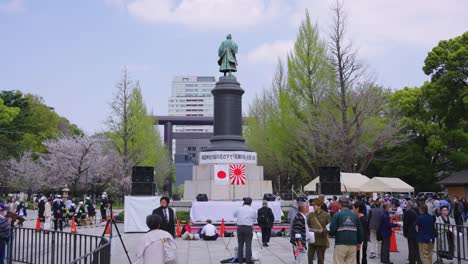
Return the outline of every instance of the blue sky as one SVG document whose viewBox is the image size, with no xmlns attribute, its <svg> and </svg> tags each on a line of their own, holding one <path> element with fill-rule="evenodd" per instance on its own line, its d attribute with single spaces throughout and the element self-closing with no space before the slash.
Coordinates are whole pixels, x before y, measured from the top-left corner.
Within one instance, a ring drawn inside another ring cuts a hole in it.
<svg viewBox="0 0 468 264">
<path fill-rule="evenodd" d="M 143 94 L 147 107 L 155 114 L 166 115 L 173 75 L 219 75 L 217 65 L 217 48 L 228 32 L 239 45 L 239 71 L 237 76 L 246 93 L 244 97 L 244 113 L 254 97 L 270 85 L 274 71 L 277 57 L 284 58 L 292 45 L 306 7 L 310 12 L 311 18 L 318 23 L 321 34 L 326 41 L 331 22 L 329 9 L 334 1 L 322 0 L 79 0 L 72 1 L 54 0 L 0 0 L 0 90 L 18 90 L 42 96 L 46 104 L 55 107 L 56 111 L 89 133 L 105 130 L 103 122 L 109 114 L 109 108 L 123 65 L 127 66 L 133 79 L 140 81 Z M 405 86 L 418 86 L 428 79 L 421 70 L 426 53 L 441 40 L 458 36 L 468 29 L 468 0 L 421 0 L 405 1 L 347 0 L 345 4 L 348 22 L 348 36 L 359 51 L 360 57 L 376 75 L 378 84 L 394 89 L 400 89 Z"/>
</svg>

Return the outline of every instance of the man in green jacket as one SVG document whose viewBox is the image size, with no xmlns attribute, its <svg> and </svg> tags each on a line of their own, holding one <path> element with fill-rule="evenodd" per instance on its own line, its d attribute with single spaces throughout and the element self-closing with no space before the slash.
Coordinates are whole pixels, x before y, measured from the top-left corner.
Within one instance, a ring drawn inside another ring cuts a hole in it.
<svg viewBox="0 0 468 264">
<path fill-rule="evenodd" d="M 313 258 L 316 251 L 317 253 L 318 264 L 324 264 L 325 250 L 329 247 L 328 232 L 326 227 L 330 222 L 331 215 L 325 211 L 321 209 L 323 202 L 321 199 L 317 198 L 310 201 L 315 211 L 309 213 L 307 217 L 307 223 L 309 227 L 310 232 L 314 232 L 315 242 L 311 244 L 309 244 L 308 259 L 309 264 L 313 262 Z"/>
<path fill-rule="evenodd" d="M 334 234 L 335 236 L 334 264 L 351 264 L 356 263 L 356 250 L 359 249 L 363 239 L 362 228 L 361 224 L 356 214 L 349 210 L 349 201 L 347 197 L 342 196 L 339 200 L 340 211 L 333 216 L 330 227 L 330 233 Z"/>
</svg>

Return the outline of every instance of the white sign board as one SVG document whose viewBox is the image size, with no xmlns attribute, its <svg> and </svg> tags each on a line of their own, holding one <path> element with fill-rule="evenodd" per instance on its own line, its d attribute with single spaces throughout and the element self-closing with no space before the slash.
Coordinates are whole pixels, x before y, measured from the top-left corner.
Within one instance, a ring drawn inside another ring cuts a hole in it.
<svg viewBox="0 0 468 264">
<path fill-rule="evenodd" d="M 232 164 L 257 164 L 257 153 L 253 152 L 239 151 L 211 151 L 209 152 L 200 152 L 199 159 L 199 164 L 227 164 L 225 163 Z"/>
</svg>

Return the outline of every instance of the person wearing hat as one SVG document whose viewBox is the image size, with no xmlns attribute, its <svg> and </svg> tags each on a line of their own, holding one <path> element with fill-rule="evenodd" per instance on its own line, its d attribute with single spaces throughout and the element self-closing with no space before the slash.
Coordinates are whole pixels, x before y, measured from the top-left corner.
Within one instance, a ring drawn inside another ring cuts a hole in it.
<svg viewBox="0 0 468 264">
<path fill-rule="evenodd" d="M 65 205 L 60 195 L 56 195 L 55 199 L 52 206 L 54 220 L 54 230 L 57 231 L 59 227 L 61 232 L 62 230 L 63 232 L 63 224 L 65 208 Z"/>
<path fill-rule="evenodd" d="M 152 214 L 154 214 L 159 215 L 162 219 L 162 221 L 160 229 L 169 232 L 175 239 L 175 229 L 176 217 L 175 213 L 173 209 L 169 207 L 169 203 L 170 201 L 169 197 L 165 196 L 164 196 L 160 198 L 160 207 L 157 208 L 153 210 Z"/>
<path fill-rule="evenodd" d="M 42 196 L 39 201 L 38 206 L 38 215 L 40 219 L 40 220 L 43 224 L 45 221 L 45 217 L 44 215 L 45 211 L 46 197 L 44 196 Z"/>
<path fill-rule="evenodd" d="M 6 214 L 8 210 L 8 206 L 4 205 L 5 204 L 0 204 L 0 263 L 4 263 L 5 256 L 6 252 L 7 243 L 10 239 L 11 219 L 6 217 Z"/>
<path fill-rule="evenodd" d="M 257 222 L 260 227 L 261 227 L 262 237 L 263 246 L 268 248 L 268 244 L 270 240 L 272 227 L 273 227 L 274 217 L 274 215 L 271 208 L 268 207 L 268 203 L 265 199 L 264 201 L 263 199 L 262 206 L 257 212 Z"/>
<path fill-rule="evenodd" d="M 323 202 L 320 198 L 316 198 L 312 200 L 312 204 L 314 211 L 307 215 L 307 222 L 310 232 L 314 232 L 315 240 L 313 243 L 309 244 L 308 257 L 309 263 L 313 263 L 313 258 L 316 251 L 317 255 L 318 264 L 324 264 L 325 252 L 329 246 L 328 231 L 326 227 L 330 222 L 331 218 L 330 214 L 322 209 Z"/>
<path fill-rule="evenodd" d="M 252 258 L 252 247 L 253 231 L 252 227 L 254 223 L 257 218 L 257 211 L 251 207 L 252 201 L 251 197 L 245 197 L 243 200 L 244 202 L 242 206 L 235 211 L 234 216 L 237 220 L 238 248 L 238 257 L 239 263 L 245 262 L 248 263 L 253 263 Z M 244 254 L 244 243 L 245 245 L 245 257 Z"/>
<path fill-rule="evenodd" d="M 95 217 L 96 213 L 96 211 L 95 207 L 90 198 L 91 197 L 86 197 L 85 207 L 87 211 L 88 215 L 89 218 L 91 222 L 94 222 Z"/>
<path fill-rule="evenodd" d="M 333 216 L 330 225 L 330 233 L 335 234 L 335 244 L 333 257 L 334 259 L 333 263 L 338 264 L 356 263 L 356 250 L 359 249 L 363 240 L 362 227 L 358 216 L 349 209 L 349 199 L 342 195 L 339 199 L 340 211 Z"/>
<path fill-rule="evenodd" d="M 101 216 L 101 220 L 103 223 L 106 219 L 107 214 L 106 214 L 109 204 L 108 197 L 106 192 L 103 192 L 101 196 L 100 209 Z"/>
<path fill-rule="evenodd" d="M 78 221 L 78 225 L 81 225 L 82 221 L 83 223 L 86 217 L 86 211 L 84 205 L 84 204 L 81 200 L 78 205 L 78 210 L 76 214 L 76 219 L 74 220 Z"/>
</svg>

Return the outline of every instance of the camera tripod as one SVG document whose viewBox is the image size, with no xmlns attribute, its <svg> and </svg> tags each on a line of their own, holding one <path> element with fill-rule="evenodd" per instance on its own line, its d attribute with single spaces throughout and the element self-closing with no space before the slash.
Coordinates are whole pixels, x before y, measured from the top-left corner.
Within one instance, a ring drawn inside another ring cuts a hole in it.
<svg viewBox="0 0 468 264">
<path fill-rule="evenodd" d="M 110 203 L 109 207 L 110 213 L 111 211 L 110 216 L 107 222 L 102 235 L 103 238 L 106 233 L 109 227 L 110 232 L 109 237 L 109 241 L 110 245 L 112 243 L 113 233 L 113 226 L 117 232 L 119 238 L 121 242 L 123 248 L 130 264 L 132 264 L 130 257 L 123 240 L 120 232 L 116 223 L 114 219 L 114 215 L 113 213 L 112 206 Z M 102 239 L 101 241 L 101 245 L 103 243 Z"/>
</svg>

